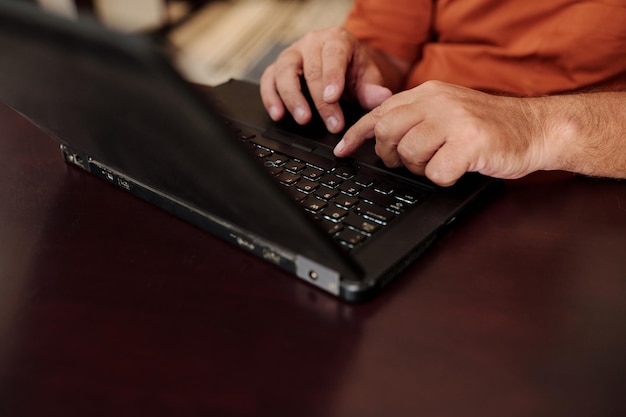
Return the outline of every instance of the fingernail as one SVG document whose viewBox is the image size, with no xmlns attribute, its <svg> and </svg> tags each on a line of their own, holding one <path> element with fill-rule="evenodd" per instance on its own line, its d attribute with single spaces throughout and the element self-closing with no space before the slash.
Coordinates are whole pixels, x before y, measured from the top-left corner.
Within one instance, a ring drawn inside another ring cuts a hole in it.
<svg viewBox="0 0 626 417">
<path fill-rule="evenodd" d="M 336 132 L 339 124 L 337 117 L 331 116 L 326 119 L 326 125 L 328 130 L 332 132 Z"/>
<path fill-rule="evenodd" d="M 334 98 L 335 95 L 337 90 L 335 86 L 336 85 L 331 84 L 326 87 L 324 91 L 324 100 L 326 100 Z"/>
<path fill-rule="evenodd" d="M 301 121 L 305 118 L 306 114 L 306 111 L 301 107 L 297 107 L 294 112 L 294 117 L 297 121 Z"/>
<path fill-rule="evenodd" d="M 335 147 L 334 150 L 335 155 L 340 154 L 344 149 L 346 145 L 344 140 L 343 139 L 339 141 Z"/>
<path fill-rule="evenodd" d="M 270 117 L 275 121 L 279 120 L 280 116 L 280 109 L 276 106 L 271 106 L 269 110 Z"/>
</svg>

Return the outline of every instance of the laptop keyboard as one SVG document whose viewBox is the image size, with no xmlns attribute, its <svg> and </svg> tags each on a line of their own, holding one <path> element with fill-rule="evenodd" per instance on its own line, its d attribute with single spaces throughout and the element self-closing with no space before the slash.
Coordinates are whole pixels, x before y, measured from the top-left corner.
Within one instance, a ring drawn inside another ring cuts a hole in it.
<svg viewBox="0 0 626 417">
<path fill-rule="evenodd" d="M 428 189 L 389 181 L 384 175 L 366 167 L 325 157 L 305 149 L 274 140 L 231 124 L 237 135 L 284 188 L 289 195 L 299 204 L 346 250 L 352 250 L 362 245 L 372 236 L 424 200 L 428 193 Z"/>
</svg>

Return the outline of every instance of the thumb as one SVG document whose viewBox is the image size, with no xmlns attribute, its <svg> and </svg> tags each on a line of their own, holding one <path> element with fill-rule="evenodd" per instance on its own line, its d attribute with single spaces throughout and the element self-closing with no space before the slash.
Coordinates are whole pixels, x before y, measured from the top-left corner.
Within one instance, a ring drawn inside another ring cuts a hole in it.
<svg viewBox="0 0 626 417">
<path fill-rule="evenodd" d="M 377 84 L 367 83 L 362 83 L 357 89 L 356 96 L 359 103 L 365 110 L 371 110 L 378 106 L 387 99 L 392 96 L 392 92 L 387 88 Z"/>
</svg>

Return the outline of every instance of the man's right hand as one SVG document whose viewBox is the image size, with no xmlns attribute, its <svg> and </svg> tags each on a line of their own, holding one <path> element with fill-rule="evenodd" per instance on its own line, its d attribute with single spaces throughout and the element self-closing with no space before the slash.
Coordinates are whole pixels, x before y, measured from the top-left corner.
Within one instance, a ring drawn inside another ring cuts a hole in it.
<svg viewBox="0 0 626 417">
<path fill-rule="evenodd" d="M 305 80 L 312 100 L 328 130 L 333 133 L 341 132 L 345 126 L 345 119 L 338 100 L 344 95 L 356 100 L 364 109 L 372 110 L 393 94 L 384 84 L 384 78 L 375 58 L 375 53 L 356 39 L 351 33 L 339 26 L 309 33 L 284 50 L 273 64 L 266 69 L 261 78 L 261 94 L 264 105 L 273 120 L 281 120 L 288 111 L 298 124 L 307 124 L 312 118 L 312 111 L 301 89 L 301 76 Z"/>
</svg>

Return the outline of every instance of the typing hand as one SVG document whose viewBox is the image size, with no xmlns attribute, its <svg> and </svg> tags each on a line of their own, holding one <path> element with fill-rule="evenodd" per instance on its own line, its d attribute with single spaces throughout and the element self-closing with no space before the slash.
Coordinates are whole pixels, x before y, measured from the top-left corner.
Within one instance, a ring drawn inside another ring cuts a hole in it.
<svg viewBox="0 0 626 417">
<path fill-rule="evenodd" d="M 542 128 L 530 106 L 533 99 L 523 99 L 490 95 L 470 89 L 436 81 L 429 81 L 415 88 L 393 96 L 362 118 L 348 130 L 334 151 L 337 157 L 346 157 L 369 138 L 376 138 L 375 151 L 388 167 L 404 166 L 416 174 L 425 175 L 434 182 L 443 186 L 453 185 L 465 172 L 477 172 L 494 177 L 512 179 L 546 167 L 547 150 Z"/>
<path fill-rule="evenodd" d="M 344 129 L 345 119 L 338 102 L 344 93 L 356 99 L 361 106 L 368 110 L 377 106 L 393 94 L 383 84 L 383 77 L 368 48 L 359 43 L 353 35 L 344 29 L 336 27 L 310 33 L 293 44 L 281 53 L 275 62 L 266 69 L 261 79 L 261 94 L 264 105 L 273 120 L 281 120 L 288 111 L 299 124 L 306 124 L 312 119 L 312 111 L 301 89 L 301 77 L 303 76 L 316 109 L 330 132 L 337 133 Z"/>
</svg>

